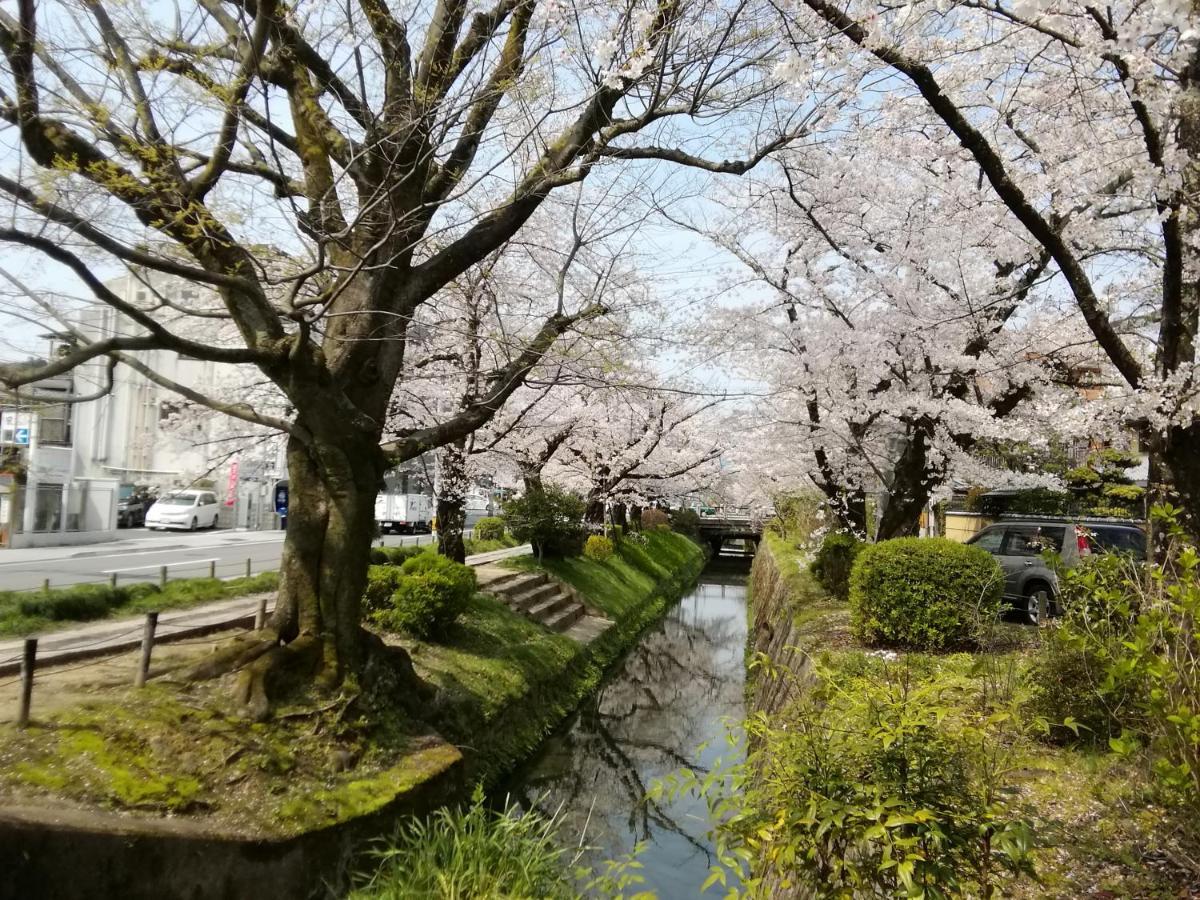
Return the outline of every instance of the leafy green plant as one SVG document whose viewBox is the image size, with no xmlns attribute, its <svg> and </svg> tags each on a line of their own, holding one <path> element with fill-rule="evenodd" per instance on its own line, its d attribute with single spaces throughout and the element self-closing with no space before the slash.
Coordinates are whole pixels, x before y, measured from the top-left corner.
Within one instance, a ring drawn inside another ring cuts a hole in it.
<svg viewBox="0 0 1200 900">
<path fill-rule="evenodd" d="M 699 537 L 701 520 L 699 515 L 694 509 L 686 508 L 672 510 L 669 517 L 672 529 L 679 533 L 692 537 Z"/>
<path fill-rule="evenodd" d="M 531 490 L 505 504 L 504 518 L 509 530 L 518 541 L 531 543 L 539 561 L 545 556 L 560 557 L 578 554 L 582 548 L 582 523 L 586 504 L 577 496 L 552 486 L 548 486 L 540 490 Z"/>
<path fill-rule="evenodd" d="M 423 553 L 408 560 L 398 569 L 380 572 L 374 566 L 369 572 L 368 594 L 364 599 L 372 620 L 386 630 L 404 632 L 420 638 L 428 638 L 442 636 L 466 609 L 477 587 L 474 570 L 435 553 Z M 382 600 L 389 585 L 393 588 L 386 600 Z"/>
<path fill-rule="evenodd" d="M 1007 809 L 1004 799 L 1016 761 L 1009 748 L 1010 710 L 978 700 L 969 707 L 961 702 L 959 686 L 942 676 L 927 658 L 892 662 L 860 653 L 841 660 L 836 670 L 817 663 L 815 684 L 805 685 L 794 702 L 775 716 L 753 716 L 745 724 L 751 757 L 731 775 L 682 773 L 668 789 L 690 788 L 708 796 L 718 821 L 718 865 L 708 881 L 729 887 L 728 897 L 766 898 L 795 889 L 818 898 L 993 896 L 1016 877 L 1032 874 L 1033 826 Z M 754 666 L 771 666 L 761 657 Z M 731 871 L 740 886 L 729 884 Z"/>
<path fill-rule="evenodd" d="M 1128 656 L 1127 642 L 1131 640 L 1140 608 L 1144 572 L 1134 560 L 1115 554 L 1099 554 L 1086 559 L 1077 567 L 1058 571 L 1059 600 L 1065 614 L 1044 629 L 1043 640 L 1029 668 L 1028 678 L 1032 686 L 1031 707 L 1050 740 L 1060 743 L 1098 743 L 1103 746 L 1129 729 L 1141 730 L 1144 683 L 1129 665 L 1117 663 Z"/>
<path fill-rule="evenodd" d="M 385 546 L 372 548 L 370 555 L 370 562 L 375 565 L 388 565 L 399 566 L 409 559 L 422 554 L 432 552 L 429 547 L 415 546 Z"/>
<path fill-rule="evenodd" d="M 368 568 L 367 584 L 363 598 L 363 608 L 365 612 L 372 613 L 387 609 L 391 604 L 391 599 L 403 576 L 398 567 L 390 565 L 373 565 Z"/>
<path fill-rule="evenodd" d="M 642 511 L 640 518 L 640 525 L 643 530 L 650 530 L 670 527 L 670 520 L 668 515 L 665 511 L 655 508 L 650 508 Z"/>
<path fill-rule="evenodd" d="M 586 541 L 584 549 L 584 556 L 590 559 L 599 562 L 603 562 L 612 556 L 614 552 L 614 542 L 607 537 L 593 534 L 589 536 Z"/>
<path fill-rule="evenodd" d="M 975 640 L 980 623 L 990 623 L 999 614 L 1004 582 L 1003 574 L 993 557 L 984 550 L 942 538 L 897 538 L 862 548 L 853 566 L 850 583 L 851 626 L 856 637 L 864 643 L 920 649 L 938 649 L 969 644 Z"/>
<path fill-rule="evenodd" d="M 603 897 L 615 900 L 653 900 L 653 894 L 629 890 L 643 881 L 636 858 L 641 846 L 625 858 L 605 862 L 599 874 L 578 864 L 586 847 L 579 841 L 566 841 L 560 818 L 510 806 L 494 811 L 485 800 L 482 789 L 477 786 L 468 805 L 438 810 L 429 817 L 411 819 L 399 828 L 388 845 L 369 854 L 377 866 L 373 872 L 360 874 L 348 900 L 414 900 L 418 898 L 441 898 L 447 900 L 581 900 L 585 897 Z"/>
<path fill-rule="evenodd" d="M 846 533 L 834 532 L 825 536 L 810 565 L 811 571 L 828 594 L 844 602 L 849 599 L 849 586 L 850 574 L 855 560 L 865 543 Z"/>
<path fill-rule="evenodd" d="M 503 540 L 505 530 L 504 520 L 499 517 L 485 517 L 478 520 L 474 527 L 474 539 L 481 541 Z"/>
<path fill-rule="evenodd" d="M 439 810 L 427 818 L 412 818 L 400 827 L 387 847 L 371 854 L 379 866 L 370 876 L 360 876 L 358 888 L 350 894 L 351 900 L 408 900 L 412 898 L 493 898 L 565 900 L 580 897 L 573 883 L 572 857 L 555 841 L 558 821 L 513 808 L 493 813 L 486 804 L 481 789 L 477 789 L 470 804 L 463 808 Z"/>
</svg>

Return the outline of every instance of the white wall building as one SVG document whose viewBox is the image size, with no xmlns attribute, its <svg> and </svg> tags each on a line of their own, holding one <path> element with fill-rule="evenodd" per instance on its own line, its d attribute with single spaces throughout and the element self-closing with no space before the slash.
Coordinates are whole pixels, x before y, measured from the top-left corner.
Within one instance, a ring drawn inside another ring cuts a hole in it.
<svg viewBox="0 0 1200 900">
<path fill-rule="evenodd" d="M 106 361 L 96 360 L 67 375 L 37 383 L 14 397 L 0 397 L 0 547 L 96 542 L 115 538 L 117 498 L 136 484 L 160 492 L 174 488 L 200 486 L 213 488 L 223 500 L 221 525 L 228 527 L 271 528 L 279 526 L 272 499 L 276 482 L 285 477 L 281 439 L 260 436 L 240 441 L 227 418 L 184 402 L 181 396 L 125 365 L 116 366 L 111 391 L 98 399 L 81 403 L 54 402 L 59 398 L 92 394 L 106 383 Z M 207 395 L 221 396 L 236 388 L 242 375 L 235 367 L 184 357 L 173 351 L 149 350 L 129 354 L 168 380 Z M 150 285 L 130 275 L 106 285 L 128 302 L 143 308 L 155 302 L 154 292 L 190 309 L 217 305 L 212 292 L 180 279 L 156 275 Z M 94 307 L 79 313 L 72 325 L 90 340 L 139 332 L 138 326 L 111 307 Z M 170 326 L 194 339 L 219 340 L 227 320 L 180 315 Z M 50 355 L 59 352 L 70 338 L 48 336 Z"/>
</svg>

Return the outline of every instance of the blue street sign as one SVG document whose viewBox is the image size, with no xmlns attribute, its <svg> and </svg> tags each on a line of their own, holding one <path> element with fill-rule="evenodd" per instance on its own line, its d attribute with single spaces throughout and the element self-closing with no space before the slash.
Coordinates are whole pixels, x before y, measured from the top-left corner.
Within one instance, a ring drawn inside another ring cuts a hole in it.
<svg viewBox="0 0 1200 900">
<path fill-rule="evenodd" d="M 29 445 L 30 441 L 30 430 L 27 426 L 22 428 L 16 428 L 14 431 L 14 443 L 20 445 Z"/>
</svg>

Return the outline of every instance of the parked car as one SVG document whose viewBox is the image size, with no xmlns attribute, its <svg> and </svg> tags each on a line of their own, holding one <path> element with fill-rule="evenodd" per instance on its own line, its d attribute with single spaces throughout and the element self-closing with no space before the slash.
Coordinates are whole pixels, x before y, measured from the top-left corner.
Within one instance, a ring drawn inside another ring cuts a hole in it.
<svg viewBox="0 0 1200 900">
<path fill-rule="evenodd" d="M 145 524 L 146 513 L 155 501 L 147 488 L 126 483 L 119 486 L 117 523 L 119 528 L 137 527 Z"/>
<path fill-rule="evenodd" d="M 1061 612 L 1057 602 L 1057 577 L 1043 555 L 1048 551 L 1057 555 L 1065 567 L 1077 566 L 1081 559 L 1093 553 L 1119 552 L 1128 554 L 1140 561 L 1146 559 L 1146 535 L 1135 523 L 1116 520 L 1100 522 L 1028 519 L 1003 520 L 982 530 L 966 542 L 994 554 L 1005 576 L 1005 600 L 1024 613 L 1034 625 L 1044 616 L 1056 615 Z"/>
<path fill-rule="evenodd" d="M 145 515 L 146 528 L 153 529 L 181 528 L 192 530 L 199 528 L 211 528 L 216 526 L 220 508 L 215 492 L 201 490 L 185 490 L 168 493 L 157 499 Z"/>
</svg>

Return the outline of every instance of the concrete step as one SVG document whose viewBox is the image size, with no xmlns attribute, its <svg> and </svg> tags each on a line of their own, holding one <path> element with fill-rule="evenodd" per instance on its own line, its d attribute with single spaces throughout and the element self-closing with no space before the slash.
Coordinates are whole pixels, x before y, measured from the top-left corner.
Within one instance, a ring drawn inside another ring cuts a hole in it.
<svg viewBox="0 0 1200 900">
<path fill-rule="evenodd" d="M 573 601 L 571 605 L 546 619 L 542 620 L 542 624 L 550 630 L 560 633 L 566 632 L 577 622 L 585 616 L 586 611 L 582 605 Z"/>
<path fill-rule="evenodd" d="M 545 625 L 546 620 L 555 614 L 573 605 L 578 605 L 574 599 L 565 593 L 557 593 L 551 598 L 541 601 L 527 610 L 527 616 Z"/>
<path fill-rule="evenodd" d="M 559 585 L 552 583 L 545 583 L 515 594 L 505 589 L 506 602 L 512 608 L 518 611 L 524 612 L 531 609 L 538 604 L 560 593 Z"/>
<path fill-rule="evenodd" d="M 502 580 L 498 579 L 485 583 L 480 583 L 480 588 L 487 592 L 507 598 L 515 596 L 544 584 L 548 581 L 543 573 L 532 573 L 516 572 L 510 577 Z"/>
</svg>

